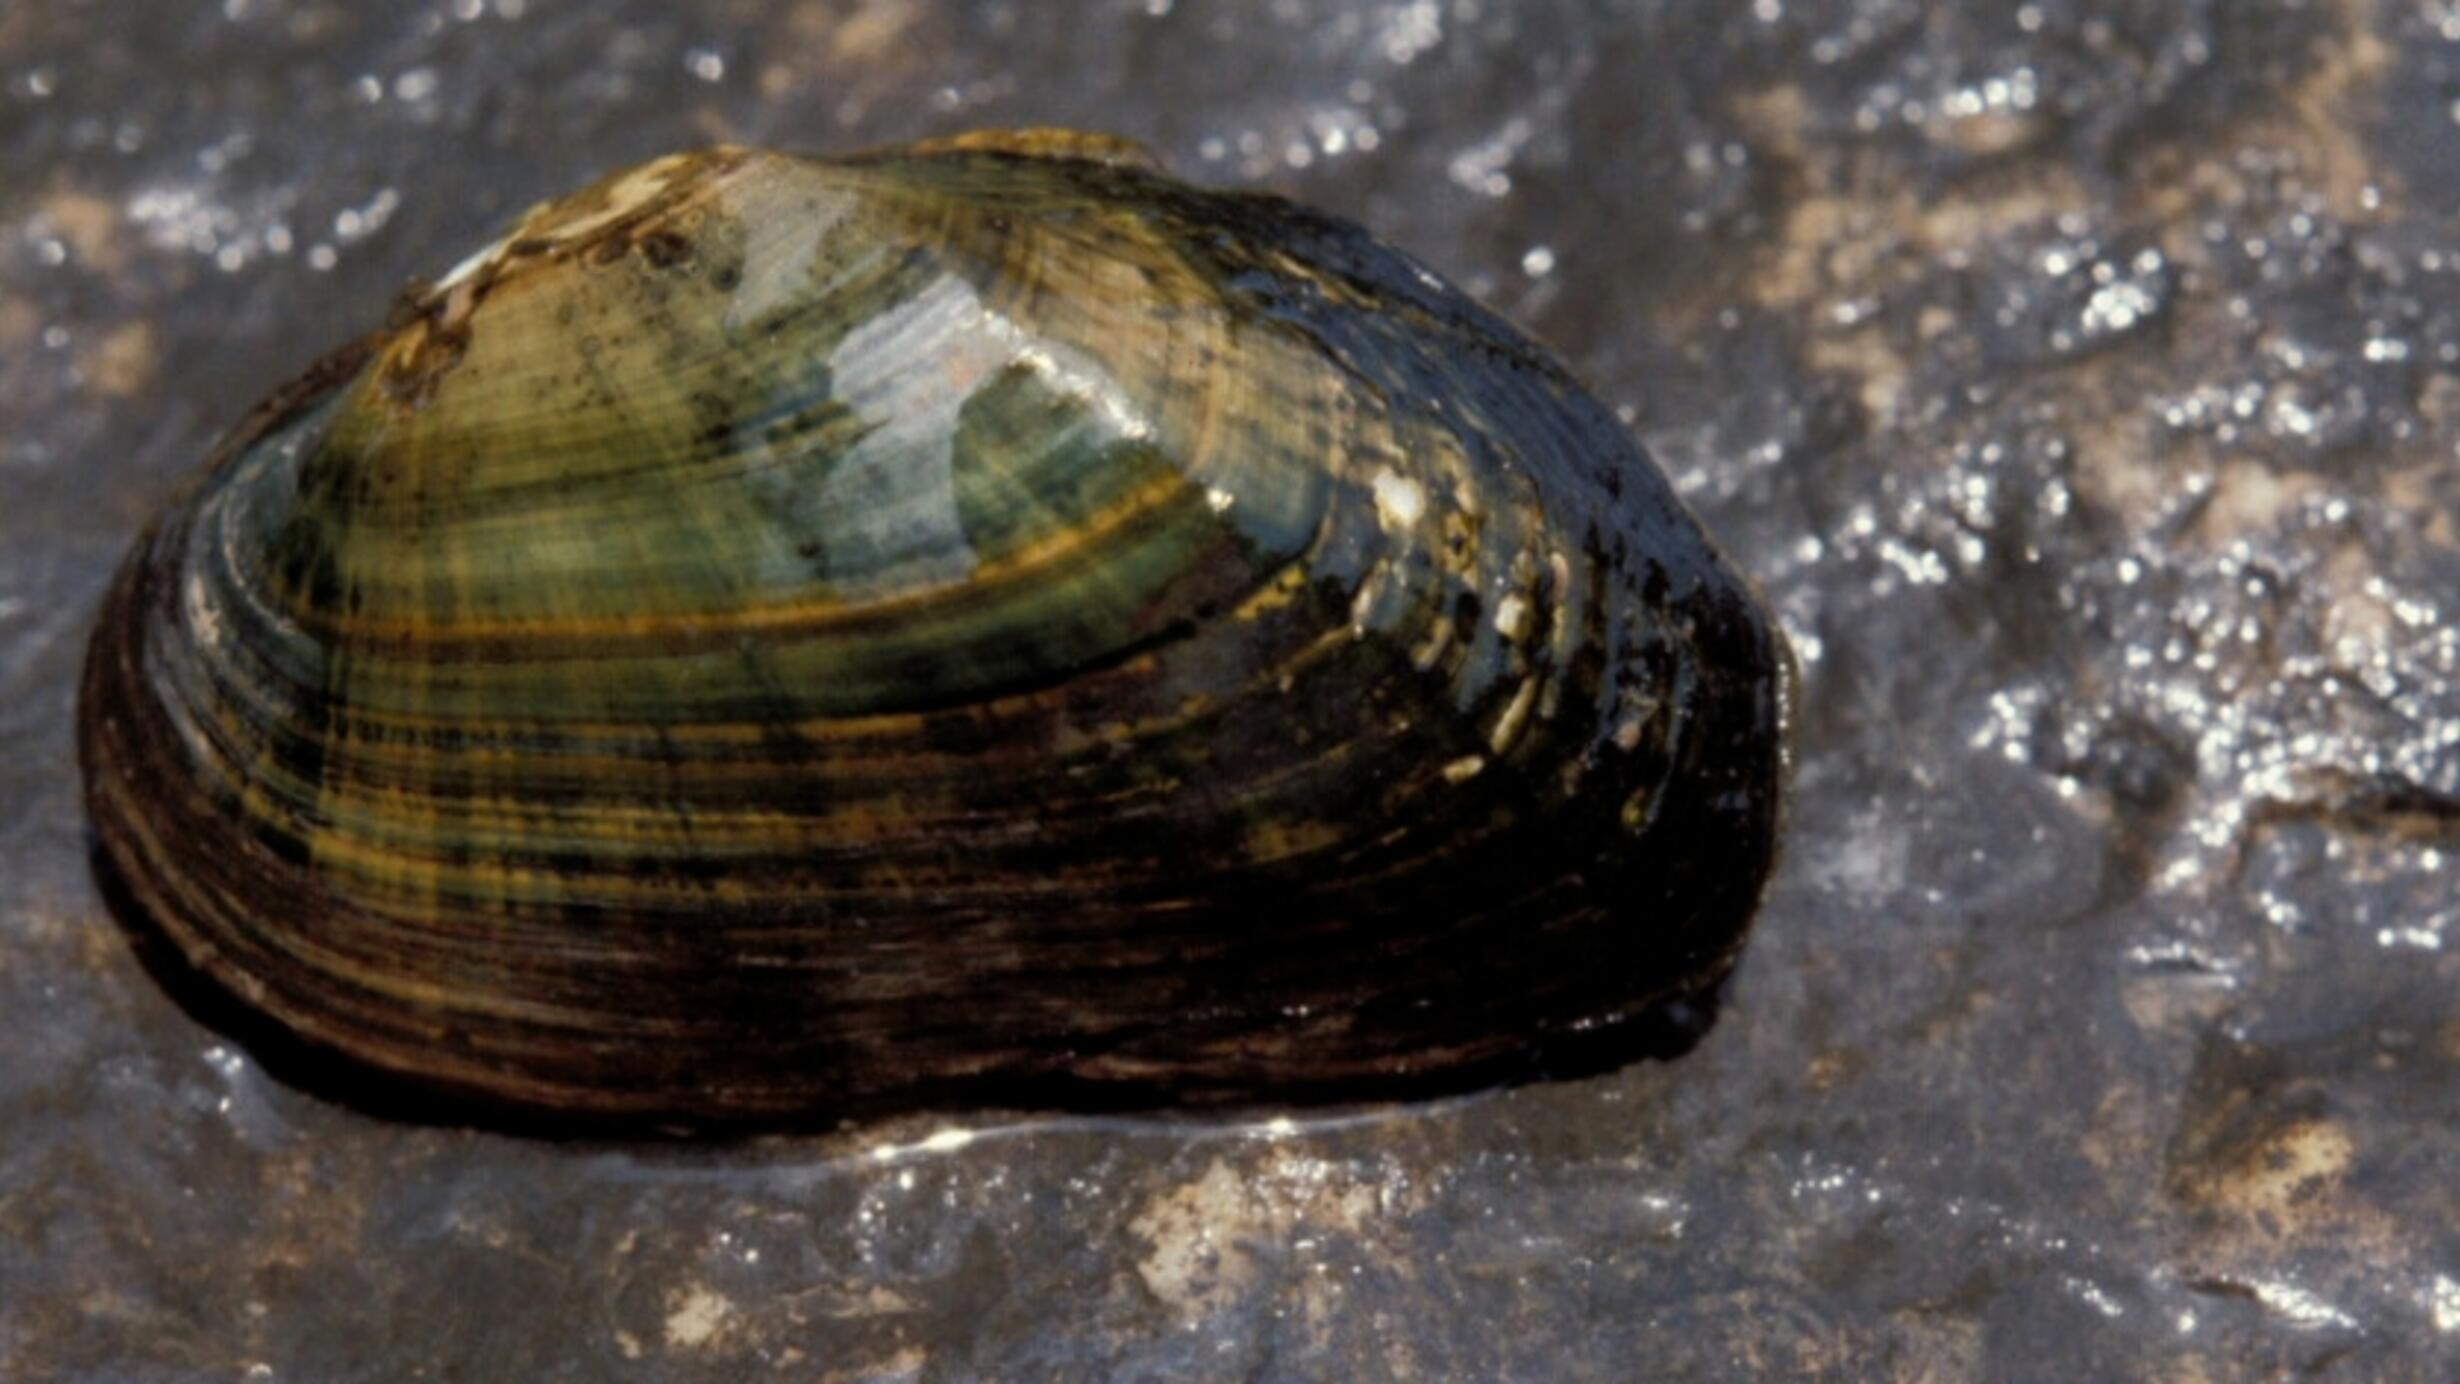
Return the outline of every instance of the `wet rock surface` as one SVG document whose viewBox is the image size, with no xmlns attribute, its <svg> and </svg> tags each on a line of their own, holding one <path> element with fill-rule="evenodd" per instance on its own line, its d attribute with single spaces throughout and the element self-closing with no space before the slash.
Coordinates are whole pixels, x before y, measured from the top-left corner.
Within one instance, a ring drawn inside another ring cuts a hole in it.
<svg viewBox="0 0 2460 1384">
<path fill-rule="evenodd" d="M 221 6 L 16 5 L 0 16 L 0 1013 L 0 1375 L 124 1380 L 1139 1377 L 2443 1379 L 2460 1367 L 2460 861 L 2460 175 L 2460 13 L 2438 3 L 1482 3 L 581 5 L 515 0 L 373 7 L 230 0 Z M 137 528 L 250 401 L 538 198 L 659 151 L 719 139 L 827 149 L 1022 122 L 1088 125 L 1143 138 L 1190 178 L 1279 189 L 1365 221 L 1554 343 L 1638 431 L 1783 615 L 1804 665 L 1789 851 L 1717 1023 L 1686 1057 L 1453 1101 L 1243 1121 L 968 1114 L 721 1147 L 560 1143 L 373 1118 L 287 1088 L 151 983 L 91 881 L 71 748 L 74 673 L 101 584 Z"/>
</svg>

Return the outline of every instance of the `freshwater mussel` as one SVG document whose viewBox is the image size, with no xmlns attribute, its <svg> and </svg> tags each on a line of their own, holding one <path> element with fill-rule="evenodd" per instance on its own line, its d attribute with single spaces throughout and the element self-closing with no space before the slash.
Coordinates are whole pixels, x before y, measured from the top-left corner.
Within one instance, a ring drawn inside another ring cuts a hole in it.
<svg viewBox="0 0 2460 1384">
<path fill-rule="evenodd" d="M 989 133 L 830 159 L 721 148 L 663 158 L 546 205 L 246 418 L 140 541 L 108 593 L 81 691 L 81 762 L 106 869 L 191 967 L 310 1050 L 483 1107 L 686 1124 L 774 1121 L 955 1100 L 1234 1101 L 1429 1089 L 1527 1073 L 1716 983 L 1734 960 L 1770 858 L 1780 793 L 1784 652 L 1764 614 L 1620 425 L 1537 345 L 1350 223 L 1267 196 L 1193 189 L 1102 136 Z"/>
</svg>

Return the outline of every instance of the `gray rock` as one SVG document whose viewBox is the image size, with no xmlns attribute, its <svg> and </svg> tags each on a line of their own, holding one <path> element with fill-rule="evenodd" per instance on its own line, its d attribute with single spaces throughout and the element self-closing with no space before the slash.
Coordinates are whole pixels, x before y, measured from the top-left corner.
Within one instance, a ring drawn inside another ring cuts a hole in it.
<svg viewBox="0 0 2460 1384">
<path fill-rule="evenodd" d="M 229 0 L 221 6 L 14 5 L 0 15 L 0 1014 L 0 1377 L 140 1380 L 1158 1378 L 2441 1379 L 2460 1363 L 2460 662 L 2459 23 L 2440 5 L 2042 0 L 2006 8 L 1863 0 L 1025 5 L 816 0 L 781 6 L 468 0 L 410 7 Z M 719 138 L 829 149 L 1024 122 L 1087 125 L 1143 138 L 1191 178 L 1274 187 L 1365 221 L 1555 343 L 1640 432 L 1785 617 L 1805 671 L 1790 850 L 1717 1023 L 1687 1057 L 1455 1101 L 1247 1121 L 980 1114 L 717 1147 L 568 1144 L 375 1118 L 288 1088 L 168 1000 L 140 968 L 90 880 L 70 740 L 74 675 L 91 606 L 133 532 L 244 405 L 537 198 L 658 151 Z"/>
</svg>

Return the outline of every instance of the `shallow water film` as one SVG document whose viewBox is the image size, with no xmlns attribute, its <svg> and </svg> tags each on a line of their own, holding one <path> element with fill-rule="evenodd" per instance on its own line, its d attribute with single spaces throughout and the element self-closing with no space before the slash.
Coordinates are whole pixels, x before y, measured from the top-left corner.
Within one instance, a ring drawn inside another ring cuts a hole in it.
<svg viewBox="0 0 2460 1384">
<path fill-rule="evenodd" d="M 0 1014 L 0 1377 L 128 1380 L 1249 1378 L 2442 1379 L 2460 1369 L 2460 627 L 2460 104 L 2460 12 L 2434 0 L 1924 5 L 1897 0 L 974 3 L 79 4 L 37 0 L 0 12 Z M 1081 125 L 1139 138 L 1191 180 L 1282 191 L 1366 223 L 1551 343 L 1630 424 L 1780 615 L 1803 672 L 1787 852 L 1714 1026 L 1682 1057 L 1466 1098 L 1241 1120 L 968 1113 L 725 1145 L 559 1142 L 380 1118 L 292 1089 L 154 985 L 94 884 L 71 742 L 77 667 L 102 585 L 137 530 L 244 407 L 540 198 L 651 155 L 719 140 L 832 151 L 994 125 Z"/>
</svg>

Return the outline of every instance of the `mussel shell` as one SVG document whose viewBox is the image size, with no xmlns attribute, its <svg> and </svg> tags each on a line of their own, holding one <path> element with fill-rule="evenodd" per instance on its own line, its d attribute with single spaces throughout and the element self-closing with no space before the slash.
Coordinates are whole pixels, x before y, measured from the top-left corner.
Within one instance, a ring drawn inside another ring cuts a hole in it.
<svg viewBox="0 0 2460 1384">
<path fill-rule="evenodd" d="M 1188 188 L 1094 137 L 993 135 L 827 160 L 725 148 L 661 160 L 551 204 L 253 413 L 137 545 L 106 599 L 81 693 L 81 749 L 92 815 L 109 864 L 191 963 L 310 1044 L 460 1098 L 578 1114 L 686 1122 L 763 1121 L 953 1099 L 1300 1098 L 1487 1078 L 1714 982 L 1733 961 L 1769 862 L 1781 794 L 1783 650 L 1767 619 L 1618 423 L 1539 347 L 1358 227 L 1271 197 Z"/>
</svg>

